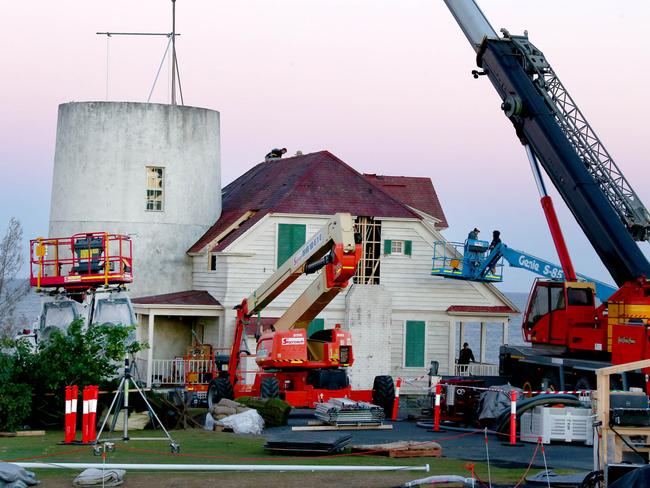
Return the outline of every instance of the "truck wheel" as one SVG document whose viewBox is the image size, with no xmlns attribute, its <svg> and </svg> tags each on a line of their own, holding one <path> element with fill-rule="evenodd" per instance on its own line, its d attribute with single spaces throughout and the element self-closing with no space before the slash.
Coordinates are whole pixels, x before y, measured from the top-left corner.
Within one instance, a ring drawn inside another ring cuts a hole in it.
<svg viewBox="0 0 650 488">
<path fill-rule="evenodd" d="M 210 409 L 218 404 L 220 400 L 224 398 L 233 400 L 234 396 L 233 388 L 228 379 L 224 378 L 216 378 L 211 381 L 209 386 L 207 395 L 208 407 Z"/>
<path fill-rule="evenodd" d="M 264 377 L 261 379 L 260 392 L 260 398 L 279 398 L 279 383 L 277 378 L 269 376 L 270 377 Z"/>
<path fill-rule="evenodd" d="M 372 400 L 374 404 L 383 408 L 386 418 L 391 418 L 392 416 L 395 394 L 395 389 L 393 379 L 391 376 L 384 375 L 375 377 L 372 392 Z"/>
<path fill-rule="evenodd" d="M 592 383 L 589 377 L 585 376 L 580 376 L 576 381 L 574 388 L 576 390 L 592 390 L 593 388 Z"/>
<path fill-rule="evenodd" d="M 524 395 L 529 399 L 532 395 L 531 391 L 534 391 L 532 384 L 532 381 L 527 379 L 521 383 L 521 388 L 523 391 Z"/>
<path fill-rule="evenodd" d="M 560 387 L 560 382 L 558 376 L 554 374 L 547 374 L 542 378 L 540 386 L 540 390 L 548 390 L 554 392 L 559 391 Z"/>
</svg>

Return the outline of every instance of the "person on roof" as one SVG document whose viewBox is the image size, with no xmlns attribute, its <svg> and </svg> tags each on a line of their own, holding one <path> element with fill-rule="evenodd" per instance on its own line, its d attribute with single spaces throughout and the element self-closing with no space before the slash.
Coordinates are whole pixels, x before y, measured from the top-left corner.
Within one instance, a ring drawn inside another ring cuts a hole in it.
<svg viewBox="0 0 650 488">
<path fill-rule="evenodd" d="M 468 235 L 468 239 L 475 240 L 477 240 L 479 236 L 480 231 L 479 229 L 475 227 L 472 231 L 470 231 Z"/>
<path fill-rule="evenodd" d="M 265 161 L 269 161 L 275 159 L 281 158 L 287 151 L 287 149 L 285 148 L 277 149 L 279 148 L 273 148 L 265 157 Z"/>
</svg>

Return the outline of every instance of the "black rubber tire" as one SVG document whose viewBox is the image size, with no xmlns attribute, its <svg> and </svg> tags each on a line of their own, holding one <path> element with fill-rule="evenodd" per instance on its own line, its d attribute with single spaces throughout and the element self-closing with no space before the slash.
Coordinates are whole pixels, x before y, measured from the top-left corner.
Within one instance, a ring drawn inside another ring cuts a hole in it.
<svg viewBox="0 0 650 488">
<path fill-rule="evenodd" d="M 216 378 L 211 381 L 208 388 L 207 400 L 209 409 L 218 404 L 220 400 L 224 398 L 232 400 L 234 399 L 234 392 L 232 386 L 227 378 Z"/>
<path fill-rule="evenodd" d="M 593 390 L 593 381 L 587 376 L 581 376 L 577 378 L 577 379 L 574 386 L 574 390 Z"/>
<path fill-rule="evenodd" d="M 273 376 L 269 376 L 261 378 L 260 391 L 260 398 L 278 398 L 280 393 L 279 384 L 278 379 Z"/>
<path fill-rule="evenodd" d="M 386 418 L 390 419 L 392 417 L 395 394 L 395 388 L 393 379 L 391 376 L 384 375 L 375 377 L 373 384 L 372 395 L 372 403 L 383 408 Z"/>
<path fill-rule="evenodd" d="M 541 391 L 545 390 L 552 391 L 560 391 L 560 383 L 558 375 L 554 373 L 545 373 L 540 382 L 539 389 Z"/>
</svg>

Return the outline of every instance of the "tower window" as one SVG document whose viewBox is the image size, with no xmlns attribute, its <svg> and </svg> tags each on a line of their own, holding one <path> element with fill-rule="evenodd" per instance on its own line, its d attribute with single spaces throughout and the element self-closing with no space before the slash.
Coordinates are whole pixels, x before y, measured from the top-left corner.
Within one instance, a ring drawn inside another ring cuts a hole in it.
<svg viewBox="0 0 650 488">
<path fill-rule="evenodd" d="M 146 210 L 151 211 L 163 211 L 164 193 L 163 195 L 164 187 L 164 168 L 160 167 L 146 166 Z"/>
</svg>

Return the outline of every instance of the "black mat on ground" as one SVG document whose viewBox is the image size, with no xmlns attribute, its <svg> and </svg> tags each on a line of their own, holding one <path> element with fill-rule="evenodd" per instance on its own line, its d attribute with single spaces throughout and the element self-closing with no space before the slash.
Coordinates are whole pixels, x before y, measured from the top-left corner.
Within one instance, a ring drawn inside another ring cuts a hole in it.
<svg viewBox="0 0 650 488">
<path fill-rule="evenodd" d="M 328 454 L 342 451 L 347 446 L 351 443 L 352 435 L 346 434 L 333 434 L 326 436 L 319 436 L 316 440 L 311 433 L 286 433 L 274 435 L 267 437 L 267 442 L 264 446 L 265 449 L 278 453 L 313 455 Z"/>
<path fill-rule="evenodd" d="M 545 486 L 543 487 L 550 486 L 556 488 L 573 488 L 581 484 L 589 473 L 590 472 L 585 472 L 569 474 L 557 474 L 552 470 L 548 470 L 548 477 L 545 470 L 532 475 L 526 476 L 525 481 L 532 485 Z"/>
</svg>

